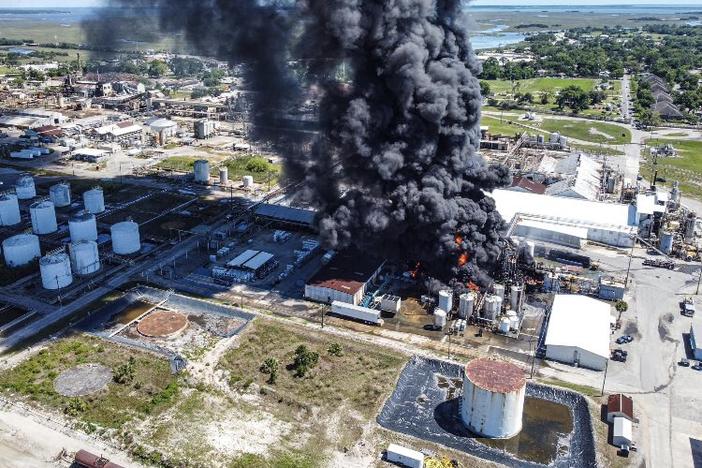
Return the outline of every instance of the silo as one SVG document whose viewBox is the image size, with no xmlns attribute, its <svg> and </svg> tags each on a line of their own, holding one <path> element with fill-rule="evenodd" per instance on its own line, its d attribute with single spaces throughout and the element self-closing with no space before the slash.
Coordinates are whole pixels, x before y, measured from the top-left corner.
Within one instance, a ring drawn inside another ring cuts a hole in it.
<svg viewBox="0 0 702 468">
<path fill-rule="evenodd" d="M 512 310 L 517 311 L 519 310 L 523 288 L 517 285 L 512 285 L 510 288 L 510 306 Z"/>
<path fill-rule="evenodd" d="M 36 235 L 30 234 L 21 234 L 5 239 L 2 244 L 3 251 L 6 265 L 10 267 L 17 267 L 25 265 L 31 262 L 35 259 L 41 257 L 39 240 Z"/>
<path fill-rule="evenodd" d="M 690 241 L 694 239 L 694 235 L 696 219 L 696 215 L 694 212 L 690 212 L 685 220 L 684 229 L 684 237 L 686 241 Z"/>
<path fill-rule="evenodd" d="M 111 228 L 112 244 L 114 253 L 120 255 L 128 255 L 138 252 L 141 248 L 140 241 L 139 228 L 138 224 L 130 220 L 115 224 Z"/>
<path fill-rule="evenodd" d="M 444 311 L 450 313 L 452 309 L 453 292 L 450 290 L 441 290 L 439 292 L 438 303 L 438 307 Z"/>
<path fill-rule="evenodd" d="M 507 334 L 509 332 L 510 328 L 510 319 L 506 317 L 502 317 L 499 321 L 498 326 L 498 332 L 503 334 Z"/>
<path fill-rule="evenodd" d="M 43 288 L 51 290 L 64 288 L 72 283 L 72 276 L 69 256 L 64 251 L 43 256 L 40 260 L 40 271 Z"/>
<path fill-rule="evenodd" d="M 100 265 L 98 247 L 96 242 L 84 240 L 84 241 L 75 242 L 71 243 L 69 248 L 72 267 L 76 274 L 81 275 L 88 275 L 99 271 Z"/>
<path fill-rule="evenodd" d="M 557 132 L 553 132 L 555 133 L 551 133 L 550 138 L 550 143 L 555 144 L 559 143 L 561 135 Z"/>
<path fill-rule="evenodd" d="M 502 300 L 499 296 L 495 295 L 490 295 L 485 297 L 484 301 L 483 310 L 483 317 L 488 320 L 495 321 L 501 312 Z"/>
<path fill-rule="evenodd" d="M 254 180 L 252 176 L 248 175 L 245 176 L 244 175 L 242 181 L 244 189 L 245 188 L 252 188 L 254 184 Z"/>
<path fill-rule="evenodd" d="M 225 166 L 219 168 L 219 181 L 220 185 L 224 185 L 223 186 L 228 184 L 228 168 Z"/>
<path fill-rule="evenodd" d="M 673 186 L 670 193 L 670 200 L 676 208 L 680 201 L 681 196 L 681 192 L 679 186 L 679 182 L 674 180 L 673 185 Z"/>
<path fill-rule="evenodd" d="M 436 308 L 434 312 L 434 325 L 435 327 L 443 329 L 445 327 L 447 320 L 447 315 L 446 311 L 445 311 L 440 308 Z"/>
<path fill-rule="evenodd" d="M 57 228 L 57 224 L 54 204 L 50 201 L 45 200 L 33 203 L 30 207 L 30 215 L 32 224 L 33 232 L 41 235 L 56 232 Z"/>
<path fill-rule="evenodd" d="M 518 434 L 522 428 L 522 421 L 526 383 L 524 372 L 517 366 L 508 362 L 489 358 L 478 358 L 466 364 L 463 386 L 463 400 L 460 409 L 462 421 L 471 432 L 484 437 L 503 439 L 510 438 Z"/>
<path fill-rule="evenodd" d="M 493 289 L 494 295 L 499 296 L 501 300 L 504 300 L 505 296 L 505 286 L 501 284 L 497 283 L 493 284 Z"/>
<path fill-rule="evenodd" d="M 18 180 L 16 184 L 15 189 L 18 199 L 23 200 L 33 199 L 36 195 L 36 189 L 34 180 L 32 176 L 28 175 L 22 175 Z"/>
<path fill-rule="evenodd" d="M 98 236 L 96 220 L 95 215 L 87 211 L 82 211 L 69 218 L 68 224 L 71 242 L 76 242 L 84 240 L 96 241 Z"/>
<path fill-rule="evenodd" d="M 659 244 L 660 250 L 666 254 L 670 254 L 672 252 L 673 244 L 673 235 L 671 232 L 663 230 L 661 233 Z"/>
<path fill-rule="evenodd" d="M 520 322 L 519 318 L 517 314 L 514 310 L 511 310 L 507 312 L 506 316 L 508 319 L 510 323 L 510 329 L 516 332 L 519 328 L 519 322 Z"/>
<path fill-rule="evenodd" d="M 89 212 L 95 214 L 101 213 L 105 211 L 104 195 L 103 191 L 101 187 L 96 187 L 83 193 L 84 208 Z"/>
<path fill-rule="evenodd" d="M 194 164 L 194 181 L 200 183 L 207 184 L 209 181 L 209 162 L 206 160 L 197 160 Z"/>
<path fill-rule="evenodd" d="M 472 292 L 462 294 L 459 298 L 459 316 L 461 319 L 465 319 L 471 316 L 473 313 L 476 297 L 476 293 Z"/>
<path fill-rule="evenodd" d="M 70 185 L 64 182 L 51 186 L 49 190 L 49 196 L 55 207 L 63 207 L 67 206 L 71 204 L 71 200 Z"/>
<path fill-rule="evenodd" d="M 0 226 L 12 226 L 20 223 L 21 217 L 17 195 L 12 193 L 5 193 L 0 196 Z"/>
</svg>

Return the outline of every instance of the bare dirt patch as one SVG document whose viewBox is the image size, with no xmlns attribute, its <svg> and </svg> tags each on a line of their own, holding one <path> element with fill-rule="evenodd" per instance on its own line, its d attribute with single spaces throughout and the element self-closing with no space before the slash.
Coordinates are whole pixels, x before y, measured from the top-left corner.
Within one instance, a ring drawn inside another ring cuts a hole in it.
<svg viewBox="0 0 702 468">
<path fill-rule="evenodd" d="M 137 326 L 138 332 L 143 335 L 149 337 L 169 338 L 179 334 L 185 330 L 188 326 L 188 321 L 187 316 L 179 313 L 168 311 L 155 311 L 142 320 Z"/>
<path fill-rule="evenodd" d="M 62 372 L 54 381 L 54 388 L 56 392 L 64 396 L 70 397 L 74 397 L 90 395 L 98 392 L 104 388 L 112 379 L 112 371 L 108 368 L 99 364 L 91 363 L 77 366 Z"/>
</svg>

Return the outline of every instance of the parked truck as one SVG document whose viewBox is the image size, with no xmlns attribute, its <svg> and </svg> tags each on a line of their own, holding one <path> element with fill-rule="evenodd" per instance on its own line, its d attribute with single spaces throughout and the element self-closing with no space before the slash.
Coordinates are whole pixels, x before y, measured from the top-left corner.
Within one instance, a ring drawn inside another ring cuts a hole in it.
<svg viewBox="0 0 702 468">
<path fill-rule="evenodd" d="M 382 326 L 383 322 L 380 311 L 339 301 L 333 301 L 331 311 L 334 314 L 345 317 L 351 318 L 372 324 Z"/>
</svg>

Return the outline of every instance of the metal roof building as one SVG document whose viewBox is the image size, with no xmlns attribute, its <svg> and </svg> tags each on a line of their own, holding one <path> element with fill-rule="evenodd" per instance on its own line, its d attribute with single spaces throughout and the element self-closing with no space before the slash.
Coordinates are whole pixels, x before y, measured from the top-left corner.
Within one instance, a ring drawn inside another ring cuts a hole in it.
<svg viewBox="0 0 702 468">
<path fill-rule="evenodd" d="M 258 206 L 254 212 L 257 217 L 280 223 L 304 227 L 313 227 L 315 216 L 315 211 L 300 208 L 296 208 L 282 205 L 268 204 L 265 203 Z"/>
<path fill-rule="evenodd" d="M 546 358 L 557 361 L 597 370 L 603 370 L 609 358 L 610 352 L 610 332 L 611 308 L 609 304 L 585 296 L 575 295 L 556 295 L 553 303 L 548 322 L 547 332 L 544 343 L 546 347 Z"/>
<path fill-rule="evenodd" d="M 607 420 L 609 423 L 613 422 L 615 417 L 624 417 L 632 421 L 634 420 L 633 411 L 633 402 L 632 398 L 622 394 L 613 394 L 608 397 L 607 410 Z"/>
<path fill-rule="evenodd" d="M 384 263 L 363 253 L 354 251 L 346 251 L 337 254 L 332 261 L 318 271 L 305 285 L 305 297 L 314 301 L 329 303 L 337 301 L 358 305 L 361 301 L 366 292 L 367 284 L 373 281 L 379 273 Z"/>
<path fill-rule="evenodd" d="M 491 192 L 498 211 L 505 221 L 514 225 L 512 234 L 537 240 L 573 246 L 573 239 L 588 240 L 619 247 L 629 247 L 633 244 L 634 236 L 637 232 L 637 215 L 635 206 L 594 201 L 582 199 L 538 194 L 499 189 Z M 535 230 L 523 222 L 527 220 L 540 223 L 539 229 Z M 560 234 L 566 229 L 568 236 L 563 239 Z M 577 227 L 577 231 L 569 229 Z"/>
</svg>

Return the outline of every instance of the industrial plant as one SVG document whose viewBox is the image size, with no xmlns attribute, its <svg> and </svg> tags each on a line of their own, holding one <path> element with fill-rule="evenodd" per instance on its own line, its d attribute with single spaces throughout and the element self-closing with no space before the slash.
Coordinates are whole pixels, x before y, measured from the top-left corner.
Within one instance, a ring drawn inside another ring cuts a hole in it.
<svg viewBox="0 0 702 468">
<path fill-rule="evenodd" d="M 523 112 L 488 100 L 480 69 L 459 2 L 363 2 L 301 2 L 295 14 L 262 1 L 214 2 L 205 13 L 201 1 L 153 1 L 152 23 L 138 24 L 182 43 L 184 54 L 145 47 L 108 14 L 84 20 L 85 43 L 65 53 L 68 65 L 37 80 L 36 71 L 57 46 L 0 44 L 0 59 L 15 45 L 38 51 L 22 77 L 0 73 L 0 349 L 0 433 L 6 409 L 27 427 L 44 424 L 68 437 L 50 459 L 67 466 L 299 466 L 407 466 L 421 468 L 508 466 L 584 468 L 659 465 L 658 439 L 666 439 L 674 466 L 685 466 L 689 450 L 700 452 L 697 383 L 702 376 L 702 320 L 696 313 L 702 275 L 702 209 L 694 182 L 664 172 L 662 160 L 678 158 L 685 149 L 653 141 L 653 135 L 671 141 L 672 127 L 640 131 L 628 120 L 616 120 L 607 134 L 592 115 L 533 106 Z M 628 74 L 615 90 L 629 97 Z M 114 59 L 106 58 L 126 45 L 134 48 Z M 587 144 L 586 135 L 602 137 L 601 145 Z M 128 1 L 113 2 L 133 14 Z"/>
</svg>

